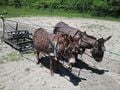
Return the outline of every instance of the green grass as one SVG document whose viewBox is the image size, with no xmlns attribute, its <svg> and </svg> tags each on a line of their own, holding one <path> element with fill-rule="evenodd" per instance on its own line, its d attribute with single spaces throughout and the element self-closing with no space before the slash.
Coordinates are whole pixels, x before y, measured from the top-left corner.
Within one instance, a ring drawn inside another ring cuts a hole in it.
<svg viewBox="0 0 120 90">
<path fill-rule="evenodd" d="M 0 59 L 0 64 L 5 63 L 9 61 L 16 61 L 20 60 L 20 56 L 21 57 L 19 53 L 15 51 L 14 51 L 10 53 L 9 53 L 1 58 Z"/>
<path fill-rule="evenodd" d="M 5 9 L 8 13 L 7 17 L 17 17 L 32 16 L 57 16 L 66 17 L 75 18 L 73 17 L 81 18 L 79 17 L 86 18 L 100 19 L 107 20 L 116 21 L 120 21 L 120 17 L 118 18 L 111 17 L 105 16 L 107 17 L 101 17 L 93 16 L 87 13 L 82 13 L 82 14 L 76 11 L 69 11 L 54 9 L 56 10 L 50 9 L 42 9 L 28 8 L 27 7 L 17 8 L 12 7 L 8 6 L 10 7 L 0 7 L 0 13 L 2 13 Z"/>
<path fill-rule="evenodd" d="M 0 12 L 3 12 L 4 10 L 8 11 L 8 17 L 14 17 L 29 16 L 57 16 L 72 17 L 78 17 L 81 15 L 77 12 L 73 11 L 67 11 L 67 12 L 63 10 L 59 10 L 55 9 L 57 10 L 49 9 L 41 9 L 29 8 L 25 7 L 19 8 L 8 7 L 2 8 L 0 6 Z"/>
</svg>

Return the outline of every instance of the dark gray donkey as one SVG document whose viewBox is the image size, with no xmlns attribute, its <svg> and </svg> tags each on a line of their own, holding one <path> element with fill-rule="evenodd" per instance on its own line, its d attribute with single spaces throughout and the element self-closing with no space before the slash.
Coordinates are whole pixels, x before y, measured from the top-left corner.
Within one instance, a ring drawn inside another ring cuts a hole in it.
<svg viewBox="0 0 120 90">
<path fill-rule="evenodd" d="M 89 35 L 85 32 L 84 31 L 80 40 L 80 48 L 83 48 L 85 50 L 86 49 L 90 49 L 91 51 L 91 53 L 93 57 L 95 60 L 95 61 L 100 62 L 102 61 L 104 54 L 105 49 L 106 51 L 104 43 L 110 39 L 112 37 L 110 36 L 108 37 L 104 39 L 105 38 L 100 38 L 98 39 L 94 37 Z"/>
<path fill-rule="evenodd" d="M 87 49 L 91 49 L 91 51 L 92 57 L 96 60 L 94 61 L 100 62 L 102 61 L 104 54 L 105 48 L 104 43 L 110 39 L 112 37 L 110 36 L 105 39 L 103 38 L 98 39 L 98 40 L 94 37 L 89 35 L 85 32 L 81 32 L 81 31 L 75 28 L 71 27 L 67 24 L 63 22 L 60 22 L 56 24 L 53 32 L 56 34 L 61 33 L 63 33 L 73 36 L 74 41 L 77 42 L 78 42 L 79 46 L 78 54 L 76 55 L 81 54 L 83 54 L 86 48 Z"/>
</svg>

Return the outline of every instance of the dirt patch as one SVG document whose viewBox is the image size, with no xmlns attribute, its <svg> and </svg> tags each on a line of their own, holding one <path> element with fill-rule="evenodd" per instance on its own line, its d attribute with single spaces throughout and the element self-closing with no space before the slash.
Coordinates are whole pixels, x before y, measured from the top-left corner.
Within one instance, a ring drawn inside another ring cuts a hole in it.
<svg viewBox="0 0 120 90">
<path fill-rule="evenodd" d="M 119 41 L 120 35 L 120 24 L 119 22 L 115 22 L 100 20 L 91 19 L 75 18 L 44 17 L 27 17 L 23 18 L 10 18 L 11 20 L 15 20 L 19 22 L 29 24 L 24 26 L 27 27 L 33 33 L 36 28 L 41 27 L 45 28 L 46 29 L 50 32 L 54 31 L 53 30 L 54 25 L 60 21 L 63 21 L 71 26 L 75 27 L 81 30 L 82 31 L 87 31 L 88 34 L 96 36 L 98 38 L 103 37 L 105 38 L 112 34 L 112 38 L 105 44 L 107 52 L 106 50 L 103 61 L 97 65 L 98 70 L 92 67 L 95 62 L 93 59 L 86 55 L 83 55 L 82 59 L 84 61 L 78 60 L 77 65 L 73 70 L 74 71 L 70 72 L 65 67 L 61 66 L 60 71 L 60 73 L 55 73 L 54 76 L 50 76 L 49 66 L 45 65 L 47 63 L 43 63 L 46 62 L 50 63 L 49 62 L 47 58 L 44 59 L 42 65 L 36 65 L 36 59 L 35 55 L 32 54 L 34 53 L 23 55 L 25 56 L 19 58 L 19 54 L 15 53 L 13 55 L 13 52 L 17 52 L 16 51 L 4 43 L 0 43 L 0 61 L 5 61 L 5 63 L 0 64 L 0 90 L 49 90 L 67 90 L 65 89 L 72 90 L 81 90 L 79 89 L 86 90 L 115 90 L 119 90 L 120 86 L 120 39 Z M 80 69 L 80 76 L 78 76 L 78 73 Z M 3 26 L 1 25 L 1 20 L 0 22 L 0 26 Z M 23 28 L 22 25 L 19 27 Z M 89 55 L 88 51 L 85 53 L 88 53 Z M 1 28 L 0 31 L 2 30 Z"/>
</svg>

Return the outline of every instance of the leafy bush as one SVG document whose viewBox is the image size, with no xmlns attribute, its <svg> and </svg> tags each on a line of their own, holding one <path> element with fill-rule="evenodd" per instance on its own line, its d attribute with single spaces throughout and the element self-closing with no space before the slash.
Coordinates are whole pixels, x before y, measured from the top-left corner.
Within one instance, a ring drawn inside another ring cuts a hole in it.
<svg viewBox="0 0 120 90">
<path fill-rule="evenodd" d="M 108 14 L 109 13 L 109 9 L 110 7 L 107 1 L 108 0 L 93 0 L 92 7 L 91 6 L 92 9 L 92 13 L 95 15 L 100 16 L 103 15 L 101 16 Z"/>
<path fill-rule="evenodd" d="M 0 5 L 6 6 L 7 4 L 8 6 L 8 0 L 0 0 Z"/>
<path fill-rule="evenodd" d="M 17 8 L 21 7 L 21 0 L 14 0 L 14 7 Z"/>
<path fill-rule="evenodd" d="M 71 11 L 75 10 L 79 11 L 81 13 L 86 12 L 90 12 L 90 14 L 99 16 L 103 16 L 107 15 L 112 16 L 120 16 L 120 0 L 0 0 L 0 5 L 7 6 L 7 5 L 14 6 L 16 8 L 23 6 L 27 6 L 27 7 L 39 9 L 42 8 L 46 8 L 44 9 L 48 8 L 56 9 L 71 10 Z"/>
<path fill-rule="evenodd" d="M 112 17 L 113 16 L 120 17 L 120 0 L 110 0 L 109 3 L 111 6 L 110 10 L 111 12 Z"/>
<path fill-rule="evenodd" d="M 91 11 L 89 10 L 91 10 L 92 0 L 78 0 L 76 4 L 77 5 L 77 9 L 81 12 Z"/>
</svg>

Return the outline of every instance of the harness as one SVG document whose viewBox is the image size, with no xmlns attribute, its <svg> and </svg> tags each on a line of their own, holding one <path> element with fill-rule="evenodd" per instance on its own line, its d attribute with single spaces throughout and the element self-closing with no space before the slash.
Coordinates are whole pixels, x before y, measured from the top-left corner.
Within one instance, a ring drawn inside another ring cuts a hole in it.
<svg viewBox="0 0 120 90">
<path fill-rule="evenodd" d="M 47 39 L 49 42 L 50 47 L 52 48 L 54 53 L 55 57 L 59 57 L 56 55 L 60 54 L 60 57 L 61 55 L 64 59 L 68 58 L 65 56 L 60 52 L 58 52 L 58 48 L 56 47 L 58 47 L 58 43 L 56 42 L 54 45 L 53 42 L 51 40 L 50 41 L 48 37 Z"/>
<path fill-rule="evenodd" d="M 81 33 L 81 38 L 79 40 L 79 45 L 80 47 L 79 48 L 83 50 L 84 49 L 86 48 L 82 47 L 84 48 L 81 47 L 82 45 L 81 46 L 82 42 L 83 42 L 89 45 L 93 48 L 93 46 L 96 44 L 93 45 L 85 40 L 82 34 Z M 81 51 L 79 52 L 78 50 L 78 53 L 82 52 L 81 55 L 82 55 L 84 51 L 79 50 Z M 92 58 L 93 58 L 93 57 L 85 53 L 87 55 Z M 76 33 L 77 35 L 78 30 Z M 75 36 L 75 35 L 74 34 L 74 36 Z M 96 42 L 95 41 L 95 43 L 96 43 Z"/>
</svg>

